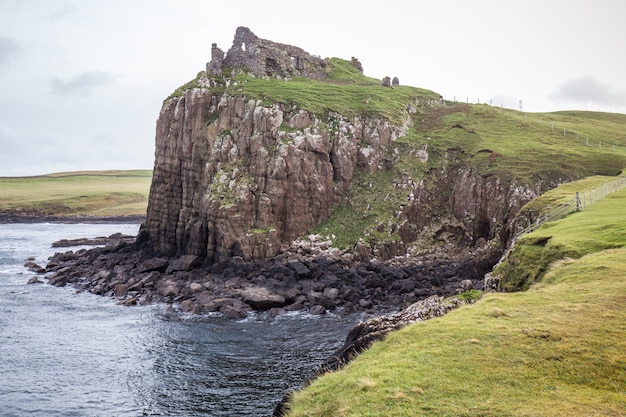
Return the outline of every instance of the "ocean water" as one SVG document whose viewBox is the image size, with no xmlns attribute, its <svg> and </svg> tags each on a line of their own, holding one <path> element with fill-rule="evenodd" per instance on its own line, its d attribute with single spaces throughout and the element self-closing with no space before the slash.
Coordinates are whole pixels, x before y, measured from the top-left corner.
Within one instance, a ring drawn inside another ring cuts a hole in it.
<svg viewBox="0 0 626 417">
<path fill-rule="evenodd" d="M 118 232 L 135 235 L 139 226 L 114 224 L 0 224 L 0 416 L 268 416 L 285 392 L 295 389 L 308 378 L 325 357 L 340 347 L 348 332 L 364 316 L 350 315 L 313 316 L 297 314 L 268 319 L 259 314 L 234 322 L 215 315 L 188 316 L 167 312 L 166 306 L 125 307 L 117 305 L 112 299 L 79 292 L 70 287 L 59 288 L 44 284 L 25 284 L 35 274 L 22 267 L 27 258 L 32 257 L 42 267 L 55 251 L 49 244 L 62 238 L 106 236 Z"/>
</svg>

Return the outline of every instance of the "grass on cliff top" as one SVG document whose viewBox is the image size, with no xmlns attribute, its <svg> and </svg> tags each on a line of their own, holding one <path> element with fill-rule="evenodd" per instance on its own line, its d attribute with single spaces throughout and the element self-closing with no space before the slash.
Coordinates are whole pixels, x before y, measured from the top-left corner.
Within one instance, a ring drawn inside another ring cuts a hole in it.
<svg viewBox="0 0 626 417">
<path fill-rule="evenodd" d="M 621 190 L 579 213 L 529 235 L 530 243 L 542 235 L 551 235 L 550 241 L 571 248 L 567 253 L 571 258 L 553 257 L 542 281 L 525 292 L 487 294 L 474 305 L 460 308 L 445 316 L 409 326 L 376 343 L 342 370 L 324 375 L 302 391 L 295 393 L 288 416 L 367 417 L 386 415 L 399 417 L 436 416 L 516 417 L 521 416 L 571 417 L 576 416 L 626 416 L 626 261 L 626 190 Z"/>
<path fill-rule="evenodd" d="M 122 171 L 92 171 L 57 173 L 47 175 L 27 177 L 0 177 L 0 210 L 20 214 L 66 216 L 80 215 L 99 216 L 112 216 L 145 215 L 152 175 L 152 170 L 124 170 Z"/>
<path fill-rule="evenodd" d="M 616 181 L 621 177 L 609 176 L 595 175 L 583 179 L 562 184 L 555 188 L 548 191 L 524 206 L 519 215 L 529 215 L 526 213 L 533 213 L 529 216 L 536 219 L 540 214 L 544 214 L 547 210 L 569 202 L 575 197 L 578 191 L 581 201 L 585 198 L 585 203 L 589 205 L 589 194 L 592 190 L 596 190 L 605 185 Z"/>
<path fill-rule="evenodd" d="M 250 98 L 259 99 L 268 104 L 279 102 L 289 105 L 295 105 L 299 108 L 321 116 L 326 115 L 330 112 L 335 112 L 347 117 L 361 116 L 385 118 L 401 125 L 408 116 L 407 105 L 411 104 L 415 105 L 415 98 L 422 102 L 433 99 L 440 99 L 440 95 L 431 91 L 413 87 L 403 86 L 392 88 L 381 86 L 381 80 L 368 77 L 362 74 L 347 61 L 336 58 L 326 59 L 330 75 L 327 80 L 314 80 L 306 78 L 296 78 L 285 80 L 274 78 L 259 78 L 244 74 L 239 74 L 234 77 L 235 83 L 224 90 L 232 95 L 244 95 Z"/>
<path fill-rule="evenodd" d="M 626 246 L 626 188 L 610 194 L 606 197 L 581 211 L 573 213 L 559 221 L 547 223 L 535 231 L 521 237 L 507 258 L 493 272 L 501 277 L 500 286 L 506 291 L 524 290 L 534 283 L 542 280 L 543 276 L 548 272 L 552 263 L 565 259 L 578 259 L 588 254 L 614 248 L 622 248 Z M 572 190 L 577 185 L 588 186 L 590 181 L 581 181 L 568 185 Z"/>
<path fill-rule="evenodd" d="M 449 150 L 455 150 L 459 158 L 463 159 L 477 172 L 484 176 L 493 175 L 516 178 L 520 182 L 534 181 L 538 179 L 549 179 L 556 182 L 582 178 L 592 175 L 614 175 L 622 169 L 626 160 L 626 115 L 588 112 L 527 113 L 484 105 L 453 104 L 445 108 L 436 109 L 419 117 L 412 132 L 405 140 L 428 146 L 432 153 L 441 159 Z"/>
</svg>

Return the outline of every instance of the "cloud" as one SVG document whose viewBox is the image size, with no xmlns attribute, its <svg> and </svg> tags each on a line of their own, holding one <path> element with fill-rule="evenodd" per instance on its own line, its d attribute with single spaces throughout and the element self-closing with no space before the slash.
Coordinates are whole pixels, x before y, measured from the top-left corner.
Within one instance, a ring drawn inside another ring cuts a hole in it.
<svg viewBox="0 0 626 417">
<path fill-rule="evenodd" d="M 114 79 L 114 76 L 107 72 L 97 71 L 86 71 L 69 78 L 51 77 L 49 81 L 49 85 L 53 94 L 61 95 L 82 96 L 87 96 L 91 94 L 95 88 L 112 83 Z"/>
<path fill-rule="evenodd" d="M 18 41 L 14 39 L 0 36 L 0 66 L 9 64 L 12 58 L 19 53 L 21 49 L 20 45 Z"/>
<path fill-rule="evenodd" d="M 52 7 L 56 7 L 50 10 L 48 14 L 48 18 L 52 21 L 56 21 L 65 19 L 72 16 L 77 11 L 77 7 L 72 4 L 67 3 L 63 4 L 58 4 Z"/>
<path fill-rule="evenodd" d="M 608 106 L 617 105 L 623 106 L 626 102 L 626 90 L 616 90 L 611 84 L 601 82 L 590 76 L 585 76 L 570 80 L 561 85 L 557 90 L 548 96 L 552 100 L 559 102 L 589 103 Z"/>
</svg>

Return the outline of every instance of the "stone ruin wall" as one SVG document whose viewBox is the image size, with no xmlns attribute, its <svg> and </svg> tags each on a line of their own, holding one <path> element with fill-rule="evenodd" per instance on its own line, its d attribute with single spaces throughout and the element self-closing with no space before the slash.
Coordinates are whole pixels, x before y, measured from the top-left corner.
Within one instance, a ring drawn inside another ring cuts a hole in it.
<svg viewBox="0 0 626 417">
<path fill-rule="evenodd" d="M 321 58 L 312 55 L 300 48 L 259 38 L 249 29 L 245 27 L 238 27 L 232 45 L 226 54 L 215 44 L 212 45 L 212 59 L 206 66 L 208 74 L 220 74 L 223 68 L 245 68 L 251 71 L 256 77 L 269 76 L 287 78 L 297 76 L 320 80 L 327 78 L 328 74 L 325 61 Z"/>
</svg>

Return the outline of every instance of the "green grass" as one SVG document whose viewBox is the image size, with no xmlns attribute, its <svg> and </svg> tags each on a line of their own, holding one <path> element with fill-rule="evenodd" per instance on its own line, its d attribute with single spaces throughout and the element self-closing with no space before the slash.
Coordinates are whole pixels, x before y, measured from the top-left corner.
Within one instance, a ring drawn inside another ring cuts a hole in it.
<svg viewBox="0 0 626 417">
<path fill-rule="evenodd" d="M 323 118 L 332 112 L 351 118 L 357 116 L 387 119 L 401 125 L 408 118 L 407 105 L 412 103 L 415 107 L 426 104 L 427 100 L 438 100 L 440 95 L 428 90 L 404 86 L 390 88 L 382 86 L 380 80 L 366 77 L 344 60 L 334 58 L 327 60 L 330 73 L 329 79 L 320 81 L 304 78 L 297 78 L 286 80 L 271 78 L 257 78 L 244 74 L 236 75 L 234 85 L 226 90 L 229 94 L 242 95 L 261 100 L 266 104 L 281 103 L 288 105 L 295 105 L 299 108 L 310 112 Z"/>
<path fill-rule="evenodd" d="M 534 200 L 525 205 L 520 212 L 520 216 L 525 216 L 532 219 L 536 219 L 540 215 L 553 208 L 561 204 L 567 203 L 575 198 L 577 191 L 581 200 L 583 200 L 583 193 L 586 193 L 584 204 L 589 204 L 588 196 L 591 190 L 594 190 L 606 184 L 616 181 L 616 177 L 612 176 L 606 176 L 596 175 L 576 181 L 565 183 L 541 195 L 541 197 Z"/>
<path fill-rule="evenodd" d="M 624 247 L 626 243 L 626 212 L 624 203 L 626 189 L 622 189 L 589 206 L 582 211 L 573 213 L 562 220 L 545 224 L 534 232 L 521 237 L 505 261 L 498 265 L 494 272 L 501 277 L 500 286 L 503 291 L 524 290 L 534 283 L 540 281 L 553 262 L 568 258 L 576 259 L 588 254 L 607 249 Z M 583 189 L 591 184 L 600 185 L 598 177 L 573 183 L 566 187 L 568 191 L 579 187 Z M 563 192 L 558 189 L 544 197 L 549 200 Z"/>
<path fill-rule="evenodd" d="M 375 344 L 340 371 L 326 374 L 302 391 L 295 393 L 288 416 L 366 417 L 371 416 L 498 416 L 626 416 L 626 261 L 626 189 L 604 199 L 583 211 L 530 234 L 517 244 L 522 246 L 547 236 L 558 249 L 545 254 L 547 265 L 541 281 L 525 292 L 487 294 L 474 305 L 460 308 L 443 317 L 412 325 L 391 334 L 383 341 Z"/>
<path fill-rule="evenodd" d="M 622 169 L 626 156 L 626 115 L 616 114 L 604 114 L 608 120 L 598 119 L 601 114 L 589 112 L 576 112 L 576 118 L 571 117 L 569 113 L 525 113 L 482 105 L 469 105 L 459 104 L 449 108 L 441 109 L 424 117 L 423 123 L 417 126 L 418 138 L 429 137 L 428 142 L 435 153 L 440 154 L 451 148 L 458 148 L 463 159 L 480 174 L 516 178 L 518 182 L 526 182 L 538 179 L 545 179 L 557 182 L 561 179 L 578 179 L 593 175 L 614 175 Z M 596 145 L 588 147 L 582 135 L 590 136 L 590 143 Z M 599 141 L 605 144 L 601 147 L 597 147 Z M 569 133 L 563 134 L 563 127 Z M 575 138 L 579 131 L 579 140 Z"/>
<path fill-rule="evenodd" d="M 408 119 L 407 105 L 411 104 L 415 107 L 427 106 L 427 100 L 440 100 L 440 95 L 432 91 L 413 87 L 401 86 L 394 88 L 383 87 L 380 80 L 364 76 L 347 61 L 336 58 L 330 58 L 326 60 L 330 77 L 325 80 L 314 80 L 306 78 L 279 79 L 275 78 L 258 78 L 246 73 L 239 73 L 232 75 L 228 69 L 223 76 L 213 76 L 216 87 L 209 88 L 213 94 L 227 93 L 231 95 L 240 95 L 252 99 L 261 100 L 264 105 L 271 105 L 275 103 L 281 103 L 289 106 L 294 105 L 324 119 L 331 113 L 338 113 L 346 117 L 360 116 L 365 117 L 381 117 L 400 124 Z M 189 89 L 200 88 L 202 79 L 205 75 L 202 71 L 192 80 L 175 90 L 167 99 L 181 96 Z"/>
<path fill-rule="evenodd" d="M 40 176 L 26 177 L 0 177 L 0 210 L 13 213 L 26 213 L 36 215 L 70 216 L 77 215 L 108 216 L 145 215 L 146 211 L 152 174 L 151 170 L 129 170 L 127 171 L 91 171 L 58 173 Z"/>
</svg>

